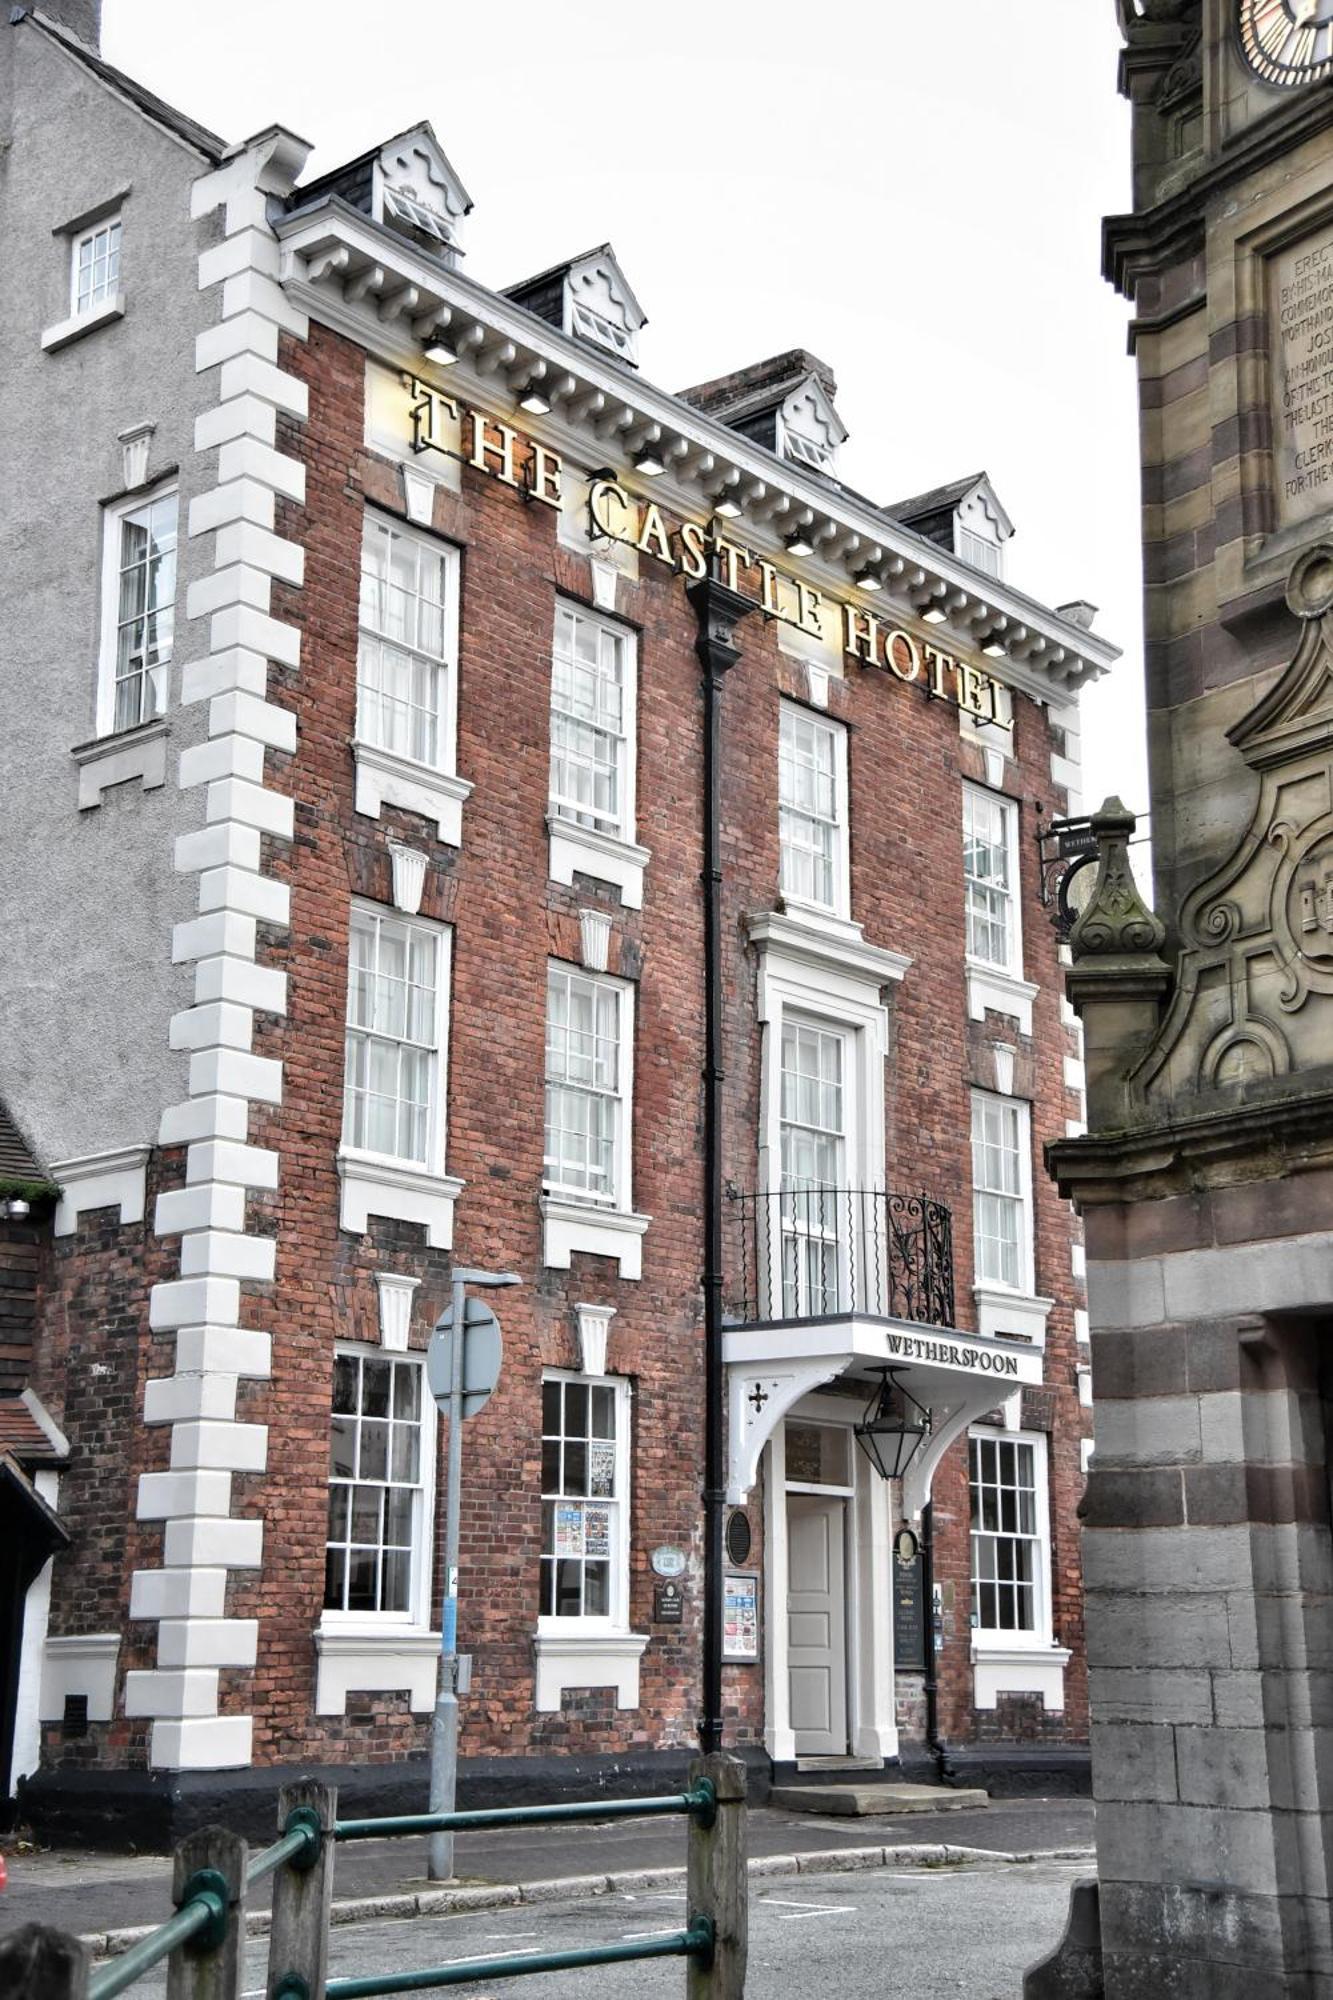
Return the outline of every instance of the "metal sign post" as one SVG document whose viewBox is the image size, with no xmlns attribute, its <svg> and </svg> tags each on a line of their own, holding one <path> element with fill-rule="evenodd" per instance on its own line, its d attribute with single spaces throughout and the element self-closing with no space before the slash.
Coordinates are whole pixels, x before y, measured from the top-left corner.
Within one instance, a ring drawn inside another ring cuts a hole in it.
<svg viewBox="0 0 1333 2000">
<path fill-rule="evenodd" d="M 498 1377 L 500 1358 L 499 1324 L 493 1313 L 465 1295 L 467 1285 L 489 1290 L 521 1284 L 518 1275 L 456 1268 L 452 1275 L 452 1305 L 436 1323 L 427 1360 L 428 1380 L 437 1404 L 447 1413 L 449 1424 L 446 1483 L 445 1562 L 439 1682 L 432 1723 L 429 1810 L 432 1815 L 451 1813 L 455 1808 L 457 1781 L 458 1710 L 459 1683 L 457 1641 L 462 1423 L 485 1403 Z M 453 1877 L 453 1832 L 430 1834 L 428 1874 L 436 1882 Z M 476 1332 L 483 1328 L 482 1351 L 469 1368 L 466 1354 Z M 484 1385 L 485 1361 L 493 1362 L 492 1379 Z"/>
</svg>

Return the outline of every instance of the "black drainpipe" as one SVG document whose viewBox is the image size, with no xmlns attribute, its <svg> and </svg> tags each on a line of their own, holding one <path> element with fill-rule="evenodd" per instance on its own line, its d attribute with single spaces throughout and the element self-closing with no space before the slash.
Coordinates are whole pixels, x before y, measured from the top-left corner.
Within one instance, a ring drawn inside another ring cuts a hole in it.
<svg viewBox="0 0 1333 2000">
<path fill-rule="evenodd" d="M 941 1783 L 954 1784 L 956 1777 L 952 1756 L 938 1729 L 937 1647 L 934 1602 L 933 1539 L 933 1502 L 927 1501 L 922 1511 L 922 1585 L 924 1601 L 925 1645 L 925 1671 L 923 1684 L 926 1706 L 926 1736 L 928 1752 L 934 1759 Z"/>
<path fill-rule="evenodd" d="M 703 1125 L 705 1242 L 703 1271 L 705 1400 L 704 1481 L 704 1575 L 702 1693 L 699 1739 L 705 1755 L 718 1751 L 722 1744 L 722 1656 L 724 1564 L 724 1445 L 725 1411 L 722 1348 L 722 1197 L 722 1039 L 720 795 L 721 755 L 720 698 L 725 675 L 741 656 L 733 640 L 734 627 L 757 606 L 711 576 L 686 586 L 701 629 L 695 648 L 703 667 L 703 865 L 705 1024 Z"/>
</svg>

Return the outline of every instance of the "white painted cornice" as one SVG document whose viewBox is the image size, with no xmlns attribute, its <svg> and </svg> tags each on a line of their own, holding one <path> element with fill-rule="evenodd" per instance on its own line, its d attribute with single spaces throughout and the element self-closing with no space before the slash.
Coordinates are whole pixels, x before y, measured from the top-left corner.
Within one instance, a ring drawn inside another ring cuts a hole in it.
<svg viewBox="0 0 1333 2000">
<path fill-rule="evenodd" d="M 863 603 L 882 623 L 896 616 L 918 623 L 933 606 L 946 614 L 936 631 L 940 642 L 974 658 L 990 640 L 1006 646 L 1004 658 L 987 655 L 986 671 L 1039 702 L 1059 701 L 1108 670 L 1121 650 L 998 580 L 986 577 L 867 502 L 760 447 L 468 277 L 417 251 L 411 243 L 331 194 L 276 221 L 282 282 L 303 311 L 381 357 L 413 371 L 448 395 L 491 409 L 542 361 L 555 406 L 549 416 L 514 418 L 524 433 L 584 466 L 624 462 L 627 442 L 651 434 L 669 469 L 652 480 L 623 476 L 626 489 L 689 517 L 708 513 L 708 495 L 734 485 L 744 511 L 735 536 L 834 597 L 856 598 L 850 574 L 867 559 L 883 566 L 886 592 Z M 423 359 L 422 343 L 436 327 L 445 328 L 461 352 L 458 365 L 438 371 Z M 783 551 L 784 535 L 800 523 L 826 553 L 794 563 Z"/>
</svg>

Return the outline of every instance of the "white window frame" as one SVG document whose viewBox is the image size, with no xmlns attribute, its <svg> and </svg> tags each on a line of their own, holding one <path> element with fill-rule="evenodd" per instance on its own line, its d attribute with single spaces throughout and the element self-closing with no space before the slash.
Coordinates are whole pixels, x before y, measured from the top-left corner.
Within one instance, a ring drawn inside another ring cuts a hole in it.
<svg viewBox="0 0 1333 2000">
<path fill-rule="evenodd" d="M 438 1412 L 426 1379 L 424 1352 L 391 1350 L 369 1343 L 338 1341 L 333 1355 L 414 1366 L 419 1375 L 419 1474 L 412 1532 L 412 1563 L 407 1607 L 400 1611 L 345 1610 L 322 1606 L 320 1623 L 323 1629 L 344 1632 L 386 1633 L 394 1630 L 427 1631 L 430 1625 L 436 1507 L 436 1472 Z M 329 1428 L 333 1421 L 332 1387 L 330 1383 Z M 326 1473 L 326 1492 L 331 1492 L 332 1478 Z M 324 1542 L 328 1545 L 328 1520 Z"/>
<path fill-rule="evenodd" d="M 339 1152 L 340 1161 L 360 1161 L 390 1168 L 403 1176 L 440 1177 L 446 1169 L 449 1001 L 452 964 L 452 928 L 417 916 L 408 916 L 386 905 L 357 899 L 352 904 L 348 928 L 348 1003 L 344 1010 L 343 1124 Z M 351 991 L 351 930 L 358 918 L 432 935 L 436 941 L 435 1039 L 433 1081 L 429 1102 L 426 1156 L 424 1162 L 351 1145 L 347 1137 L 347 1095 L 346 1036 L 354 1024 L 347 1018 Z"/>
<path fill-rule="evenodd" d="M 180 561 L 181 556 L 179 490 L 174 480 L 139 490 L 103 508 L 99 632 L 95 727 L 98 738 L 127 734 L 129 730 L 162 720 L 170 704 L 170 678 L 177 618 L 182 608 Z M 122 540 L 126 519 L 167 501 L 173 502 L 176 520 L 176 568 L 172 612 L 172 641 L 156 669 L 160 676 L 161 703 L 152 716 L 145 716 L 137 723 L 116 728 L 115 715 Z"/>
<path fill-rule="evenodd" d="M 618 887 L 626 907 L 642 907 L 644 873 L 650 854 L 636 843 L 638 739 L 638 635 L 632 627 L 577 600 L 557 596 L 551 632 L 551 682 L 548 700 L 548 739 L 553 726 L 556 635 L 562 613 L 582 620 L 624 642 L 622 696 L 620 784 L 621 793 L 618 823 L 615 828 L 582 824 L 566 813 L 552 796 L 549 759 L 546 816 L 549 838 L 549 872 L 551 880 L 571 887 L 577 872 Z"/>
<path fill-rule="evenodd" d="M 786 699 L 781 703 L 779 725 L 779 881 L 785 906 L 810 910 L 844 919 L 850 919 L 850 846 L 847 730 L 842 723 Z M 830 740 L 833 749 L 832 770 L 834 793 L 832 860 L 832 898 L 827 902 L 794 894 L 782 886 L 782 814 L 784 810 L 801 811 L 795 807 L 785 808 L 781 793 L 781 771 L 784 728 L 798 720 Z"/>
<path fill-rule="evenodd" d="M 629 1632 L 629 1559 L 631 1543 L 631 1445 L 632 1385 L 627 1377 L 584 1375 L 580 1372 L 547 1368 L 541 1372 L 541 1389 L 549 1381 L 559 1381 L 589 1388 L 611 1388 L 615 1398 L 615 1505 L 612 1510 L 613 1549 L 610 1559 L 609 1613 L 604 1614 L 568 1616 L 551 1613 L 537 1615 L 538 1635 L 625 1634 Z M 538 1553 L 539 1570 L 546 1556 L 544 1533 Z M 544 1425 L 539 1418 L 539 1443 L 545 1435 Z"/>
<path fill-rule="evenodd" d="M 121 298 L 121 260 L 123 240 L 123 220 L 121 211 L 117 207 L 82 226 L 70 236 L 69 310 L 71 321 L 81 321 L 101 315 Z M 79 303 L 80 255 L 85 244 L 94 243 L 99 236 L 108 235 L 115 231 L 114 250 L 115 270 L 109 282 L 85 303 Z"/>
<path fill-rule="evenodd" d="M 969 1428 L 969 1595 L 975 1590 L 975 1566 L 973 1546 L 971 1459 L 973 1440 L 987 1440 L 1030 1447 L 1033 1453 L 1034 1533 L 1033 1628 L 1026 1631 L 970 1626 L 973 1654 L 1053 1651 L 1052 1624 L 1051 1533 L 1049 1494 L 1048 1440 L 1044 1432 L 1003 1429 L 984 1425 Z"/>
<path fill-rule="evenodd" d="M 1023 966 L 1023 945 L 1021 915 L 1021 882 L 1018 802 L 1005 794 L 976 784 L 965 783 L 963 788 L 964 810 L 963 852 L 964 856 L 965 924 L 967 887 L 972 879 L 966 872 L 966 812 L 968 803 L 973 801 L 999 808 L 1002 821 L 1009 879 L 1006 893 L 1008 906 L 1006 929 L 1008 949 L 1004 959 L 990 958 L 974 952 L 968 940 L 966 951 L 967 963 L 987 971 L 1021 978 Z"/>
<path fill-rule="evenodd" d="M 998 1093 L 974 1089 L 970 1096 L 971 1181 L 973 1192 L 973 1261 L 975 1286 L 987 1291 L 1031 1298 L 1034 1292 L 1034 1214 L 1032 1168 L 1031 1106 L 1027 1101 Z M 1010 1197 L 1017 1205 L 1020 1222 L 1017 1283 L 981 1272 L 978 1251 L 980 1236 L 978 1224 L 979 1199 L 983 1195 L 1003 1195 L 1005 1191 L 981 1187 L 977 1180 L 976 1119 L 979 1107 L 997 1106 L 1003 1114 L 1012 1114 L 1017 1124 L 1017 1152 L 1019 1172 L 1019 1193 Z"/>
<path fill-rule="evenodd" d="M 861 1189 L 860 1162 L 862 1153 L 858 1115 L 861 1108 L 862 1052 L 858 1030 L 846 1023 L 814 1017 L 794 1008 L 784 1010 L 776 1041 L 777 1149 L 774 1155 L 779 1175 L 769 1199 L 777 1212 L 758 1219 L 764 1245 L 779 1258 L 779 1270 L 772 1274 L 773 1286 L 781 1290 L 781 1317 L 803 1317 L 850 1306 L 850 1271 L 864 1265 L 860 1244 L 852 1260 L 850 1235 L 854 1217 L 861 1219 L 861 1206 L 846 1191 Z M 783 1138 L 788 1128 L 819 1132 L 826 1129 L 783 1117 L 784 1082 L 788 1073 L 784 1061 L 789 1035 L 803 1032 L 836 1041 L 842 1046 L 839 1088 L 842 1110 L 841 1151 L 843 1164 L 836 1181 L 831 1219 L 816 1196 L 788 1198 Z M 836 1264 L 834 1305 L 822 1303 L 813 1297 L 811 1253 L 817 1253 L 821 1245 L 833 1247 Z M 797 1246 L 797 1269 L 794 1290 L 788 1276 L 788 1243 Z"/>
<path fill-rule="evenodd" d="M 618 1071 L 616 1091 L 610 1094 L 615 1105 L 613 1139 L 613 1194 L 607 1199 L 550 1181 L 543 1163 L 543 1191 L 559 1204 L 585 1208 L 594 1215 L 630 1212 L 632 1205 L 632 1171 L 634 990 L 633 985 L 564 961 L 548 961 L 546 1019 L 548 1025 L 552 977 L 581 981 L 615 998 L 618 1042 Z M 550 1082 L 544 1070 L 544 1093 Z"/>
<path fill-rule="evenodd" d="M 548 811 L 552 819 L 581 833 L 590 831 L 608 841 L 631 842 L 634 836 L 636 805 L 637 728 L 637 636 L 631 628 L 580 603 L 557 598 L 552 630 L 552 672 L 550 718 L 552 747 L 554 743 L 556 641 L 562 618 L 571 618 L 613 638 L 623 648 L 621 688 L 622 710 L 617 774 L 620 797 L 616 824 L 588 828 L 574 816 L 581 808 L 557 800 L 548 783 Z"/>
<path fill-rule="evenodd" d="M 352 744 L 356 775 L 354 804 L 357 812 L 379 819 L 385 803 L 395 805 L 435 821 L 441 843 L 460 847 L 462 838 L 462 806 L 474 787 L 457 772 L 457 724 L 459 683 L 461 558 L 458 546 L 389 512 L 368 506 L 364 511 L 358 569 L 358 625 L 356 679 L 356 716 Z M 436 761 L 429 763 L 374 741 L 362 732 L 362 636 L 381 637 L 361 623 L 360 594 L 368 537 L 374 531 L 385 531 L 411 543 L 445 564 L 441 653 L 426 656 L 442 675 L 442 692 L 437 717 Z"/>
</svg>

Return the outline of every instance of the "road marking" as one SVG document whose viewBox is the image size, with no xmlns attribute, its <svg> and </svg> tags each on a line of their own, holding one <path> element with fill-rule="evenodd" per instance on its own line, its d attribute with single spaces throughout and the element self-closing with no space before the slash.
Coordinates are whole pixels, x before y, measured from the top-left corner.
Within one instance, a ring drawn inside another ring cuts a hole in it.
<svg viewBox="0 0 1333 2000">
<path fill-rule="evenodd" d="M 540 1932 L 535 1930 L 525 1931 L 483 1934 L 484 1941 L 490 1941 L 508 1938 L 528 1938 L 540 1936 Z M 243 2000 L 249 2000 L 249 1996 L 243 1996 Z"/>
<path fill-rule="evenodd" d="M 853 1913 L 855 1906 L 829 1906 L 831 1907 L 811 1908 L 778 1915 L 777 1921 L 798 1921 L 806 1918 Z"/>
<path fill-rule="evenodd" d="M 625 1932 L 621 1935 L 625 1940 L 642 1939 L 664 1936 L 674 1936 L 678 1934 L 673 1928 Z"/>
</svg>

